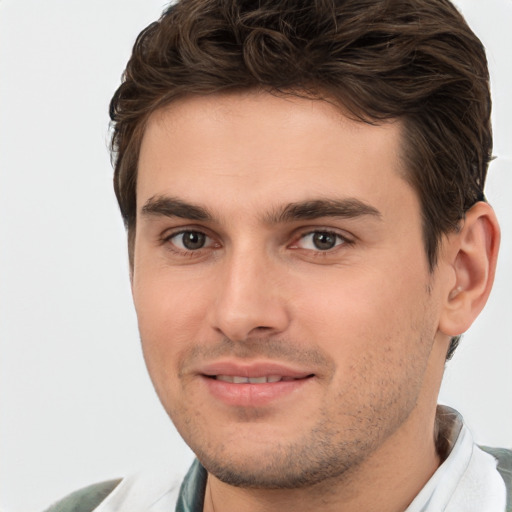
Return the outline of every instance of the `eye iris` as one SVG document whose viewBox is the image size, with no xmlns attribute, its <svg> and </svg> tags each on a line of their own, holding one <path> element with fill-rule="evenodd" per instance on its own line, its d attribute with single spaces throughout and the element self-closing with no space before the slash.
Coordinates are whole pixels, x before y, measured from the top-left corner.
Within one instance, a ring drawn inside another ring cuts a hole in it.
<svg viewBox="0 0 512 512">
<path fill-rule="evenodd" d="M 327 250 L 333 248 L 336 244 L 336 235 L 328 232 L 318 232 L 313 234 L 313 242 L 316 248 L 320 250 Z"/>
<path fill-rule="evenodd" d="M 198 232 L 191 231 L 183 233 L 182 238 L 183 246 L 190 250 L 195 250 L 199 249 L 203 247 L 205 243 L 205 234 Z"/>
</svg>

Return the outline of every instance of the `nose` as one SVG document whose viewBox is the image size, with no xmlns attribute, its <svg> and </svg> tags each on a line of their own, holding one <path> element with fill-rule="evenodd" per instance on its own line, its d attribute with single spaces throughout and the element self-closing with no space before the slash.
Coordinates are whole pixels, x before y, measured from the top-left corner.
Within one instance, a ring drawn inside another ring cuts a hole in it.
<svg viewBox="0 0 512 512">
<path fill-rule="evenodd" d="M 283 268 L 269 256 L 262 253 L 257 255 L 252 251 L 239 251 L 223 261 L 216 283 L 217 287 L 217 293 L 211 309 L 211 324 L 214 329 L 233 341 L 239 341 L 258 336 L 267 336 L 283 333 L 287 328 L 290 322 L 290 317 L 285 296 L 286 283 Z"/>
</svg>

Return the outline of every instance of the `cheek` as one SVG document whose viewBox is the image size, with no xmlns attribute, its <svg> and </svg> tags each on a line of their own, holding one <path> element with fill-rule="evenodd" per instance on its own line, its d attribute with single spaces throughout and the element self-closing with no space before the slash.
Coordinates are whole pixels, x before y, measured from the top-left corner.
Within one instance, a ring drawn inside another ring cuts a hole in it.
<svg viewBox="0 0 512 512">
<path fill-rule="evenodd" d="M 384 373 L 404 365 L 404 359 L 412 358 L 418 351 L 423 339 L 433 338 L 435 323 L 430 308 L 431 298 L 428 293 L 426 276 L 417 272 L 395 271 L 395 275 L 373 268 L 361 268 L 355 273 L 350 268 L 329 280 L 317 280 L 309 285 L 309 294 L 299 295 L 296 289 L 298 332 L 302 339 L 314 341 L 334 359 L 340 372 L 354 376 L 372 371 Z"/>
<path fill-rule="evenodd" d="M 160 268 L 155 265 L 154 269 L 140 271 L 135 273 L 132 288 L 134 302 L 139 322 L 139 328 L 146 333 L 153 334 L 150 338 L 163 337 L 162 342 L 173 340 L 175 335 L 182 333 L 187 336 L 183 331 L 195 331 L 201 326 L 199 319 L 203 317 L 208 304 L 208 287 L 205 280 L 190 276 L 190 272 Z"/>
<path fill-rule="evenodd" d="M 434 336 L 433 315 L 426 287 L 418 284 L 419 280 L 408 282 L 398 281 L 391 285 L 389 279 L 385 288 L 377 289 L 373 279 L 359 280 L 357 286 L 352 286 L 347 278 L 343 294 L 339 288 L 324 291 L 322 298 L 315 302 L 314 315 L 312 309 L 304 309 L 304 315 L 310 314 L 309 335 L 335 361 L 335 370 L 323 408 L 331 415 L 339 415 L 339 422 L 356 421 L 354 428 L 362 429 L 385 430 L 390 426 L 378 425 L 375 418 L 385 421 L 391 415 L 402 418 L 414 405 L 420 392 Z"/>
<path fill-rule="evenodd" d="M 156 388 L 163 387 L 165 382 L 175 380 L 181 354 L 193 344 L 205 337 L 204 328 L 204 320 L 208 303 L 204 287 L 195 286 L 186 280 L 171 278 L 162 273 L 146 274 L 134 275 L 132 291 L 137 314 L 139 330 L 145 361 Z"/>
</svg>

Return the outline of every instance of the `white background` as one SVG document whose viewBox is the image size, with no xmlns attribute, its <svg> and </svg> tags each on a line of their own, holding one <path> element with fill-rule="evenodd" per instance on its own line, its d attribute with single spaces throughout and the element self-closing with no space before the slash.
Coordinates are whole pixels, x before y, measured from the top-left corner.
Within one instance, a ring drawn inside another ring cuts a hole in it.
<svg viewBox="0 0 512 512">
<path fill-rule="evenodd" d="M 112 175 L 107 148 L 108 123 L 107 108 L 138 32 L 161 13 L 164 0 L 0 0 L 0 457 L 0 508 L 12 512 L 28 512 L 42 509 L 52 501 L 74 489 L 99 480 L 116 477 L 158 459 L 183 469 L 191 457 L 158 403 L 143 366 L 135 318 L 130 296 L 124 233 L 111 185 Z M 512 0 L 458 0 L 458 4 L 487 47 L 493 79 L 495 147 L 496 161 L 491 165 L 487 192 L 503 224 L 503 244 L 496 286 L 487 309 L 466 336 L 453 361 L 448 366 L 441 399 L 462 411 L 478 442 L 511 447 L 512 439 L 512 119 Z"/>
</svg>

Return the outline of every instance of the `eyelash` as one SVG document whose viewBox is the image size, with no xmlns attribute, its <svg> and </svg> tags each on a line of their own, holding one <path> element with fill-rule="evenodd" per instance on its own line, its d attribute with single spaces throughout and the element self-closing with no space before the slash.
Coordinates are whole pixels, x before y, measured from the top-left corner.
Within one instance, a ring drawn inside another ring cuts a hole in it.
<svg viewBox="0 0 512 512">
<path fill-rule="evenodd" d="M 294 250 L 304 250 L 310 252 L 313 256 L 325 257 L 334 252 L 338 247 L 343 246 L 352 245 L 355 241 L 331 229 L 316 228 L 305 230 L 299 234 L 289 246 L 287 247 Z M 171 251 L 180 255 L 190 257 L 197 257 L 202 255 L 204 250 L 208 249 L 221 247 L 221 244 L 215 243 L 213 238 L 203 231 L 199 229 L 183 229 L 166 235 L 161 238 L 161 243 L 168 245 Z M 334 246 L 325 250 L 319 249 L 306 249 L 296 246 L 299 242 L 309 236 L 313 236 L 316 234 L 320 234 L 332 236 L 336 238 L 336 242 Z M 205 237 L 205 239 L 211 241 L 208 244 L 197 249 L 188 249 L 178 247 L 172 240 L 187 233 L 190 234 L 194 233 Z"/>
<path fill-rule="evenodd" d="M 309 251 L 318 256 L 326 256 L 333 252 L 341 246 L 354 244 L 354 242 L 345 235 L 343 235 L 331 229 L 324 229 L 320 228 L 305 231 L 301 233 L 294 243 L 289 248 L 300 250 L 301 249 Z M 324 250 L 318 248 L 304 249 L 300 247 L 295 247 L 301 240 L 305 240 L 309 236 L 319 235 L 318 234 L 331 236 L 335 238 L 335 244 L 332 248 L 328 248 Z"/>
<path fill-rule="evenodd" d="M 209 249 L 210 245 L 201 247 L 195 250 L 184 248 L 177 247 L 173 240 L 181 235 L 195 233 L 204 236 L 206 240 L 214 241 L 213 238 L 203 231 L 196 229 L 182 229 L 182 230 L 168 234 L 162 237 L 161 242 L 163 244 L 168 244 L 169 249 L 173 252 L 179 255 L 191 257 L 196 257 L 202 255 L 204 249 Z M 220 247 L 220 244 L 216 244 L 212 244 L 217 247 Z"/>
</svg>

